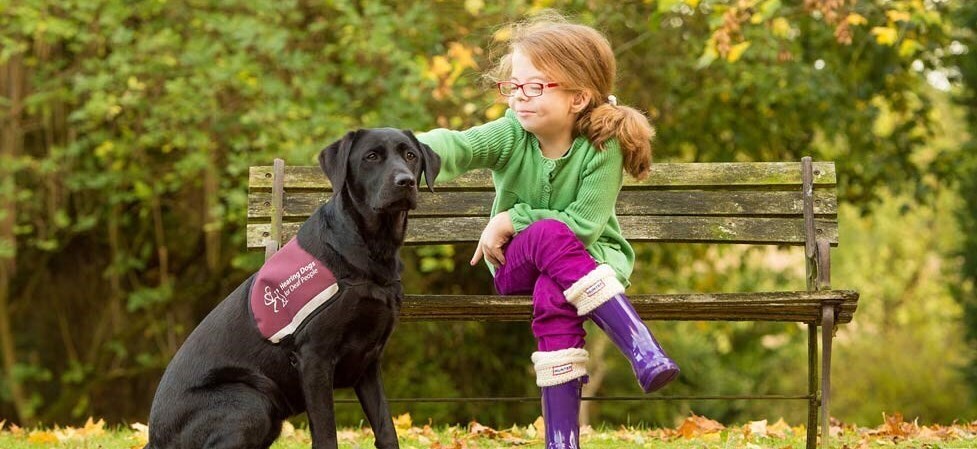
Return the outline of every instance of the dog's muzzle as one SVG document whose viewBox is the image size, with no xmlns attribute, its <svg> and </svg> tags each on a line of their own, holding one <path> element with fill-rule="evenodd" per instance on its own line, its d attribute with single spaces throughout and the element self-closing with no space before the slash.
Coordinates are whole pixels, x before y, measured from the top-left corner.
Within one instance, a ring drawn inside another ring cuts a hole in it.
<svg viewBox="0 0 977 449">
<path fill-rule="evenodd" d="M 417 205 L 417 181 L 415 176 L 410 173 L 397 173 L 390 181 L 385 183 L 379 190 L 375 204 L 374 209 L 379 212 L 395 212 L 415 209 Z"/>
</svg>

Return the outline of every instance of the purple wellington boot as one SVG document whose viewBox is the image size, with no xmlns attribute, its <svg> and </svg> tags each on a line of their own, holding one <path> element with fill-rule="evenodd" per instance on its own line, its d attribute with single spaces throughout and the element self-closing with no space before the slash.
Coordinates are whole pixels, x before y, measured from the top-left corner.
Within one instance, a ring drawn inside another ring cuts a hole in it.
<svg viewBox="0 0 977 449">
<path fill-rule="evenodd" d="M 537 378 L 537 384 L 541 389 L 543 415 L 545 426 L 545 449 L 579 449 L 579 417 L 582 385 L 587 379 L 586 365 L 589 358 L 587 351 L 581 348 L 569 348 L 555 351 L 541 351 L 533 353 L 532 358 Z"/>
<path fill-rule="evenodd" d="M 668 357 L 641 319 L 625 295 L 617 294 L 592 311 L 589 316 L 611 339 L 629 360 L 640 385 L 646 393 L 657 391 L 676 378 L 680 371 L 676 363 Z"/>
<path fill-rule="evenodd" d="M 641 319 L 624 293 L 624 288 L 609 265 L 600 265 L 575 283 L 564 292 L 568 301 L 577 307 L 578 314 L 588 316 L 605 332 L 631 363 L 633 370 L 642 389 L 647 393 L 660 389 L 677 377 L 680 371 L 676 363 L 668 357 Z"/>
<path fill-rule="evenodd" d="M 585 378 L 579 378 L 563 384 L 546 387 L 541 387 L 543 416 L 545 424 L 545 449 L 579 449 L 579 417 L 581 397 L 581 389 Z"/>
</svg>

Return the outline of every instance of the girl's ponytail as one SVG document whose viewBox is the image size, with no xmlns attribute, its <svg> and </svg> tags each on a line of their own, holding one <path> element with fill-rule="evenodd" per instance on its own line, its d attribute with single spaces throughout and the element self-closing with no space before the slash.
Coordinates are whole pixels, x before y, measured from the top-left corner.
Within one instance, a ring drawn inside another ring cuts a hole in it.
<svg viewBox="0 0 977 449">
<path fill-rule="evenodd" d="M 583 113 L 578 119 L 576 125 L 578 133 L 585 136 L 598 148 L 603 150 L 606 142 L 612 139 L 617 140 L 623 154 L 624 168 L 627 173 L 636 179 L 641 180 L 647 177 L 650 170 L 652 155 L 651 141 L 655 133 L 654 129 L 644 115 L 639 111 L 630 107 L 616 105 L 616 99 L 610 97 L 611 102 L 600 104 Z"/>
</svg>

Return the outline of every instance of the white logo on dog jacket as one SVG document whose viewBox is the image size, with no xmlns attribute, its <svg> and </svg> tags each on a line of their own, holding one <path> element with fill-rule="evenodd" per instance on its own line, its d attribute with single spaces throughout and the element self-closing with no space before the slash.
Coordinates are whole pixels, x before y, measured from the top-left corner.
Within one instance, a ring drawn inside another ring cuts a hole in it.
<svg viewBox="0 0 977 449">
<path fill-rule="evenodd" d="M 297 240 L 293 238 L 270 258 L 265 263 L 256 275 L 250 293 L 250 306 L 257 326 L 262 335 L 273 343 L 278 343 L 283 338 L 294 333 L 306 319 L 338 293 L 339 288 L 333 273 L 318 260 L 299 246 Z"/>
</svg>

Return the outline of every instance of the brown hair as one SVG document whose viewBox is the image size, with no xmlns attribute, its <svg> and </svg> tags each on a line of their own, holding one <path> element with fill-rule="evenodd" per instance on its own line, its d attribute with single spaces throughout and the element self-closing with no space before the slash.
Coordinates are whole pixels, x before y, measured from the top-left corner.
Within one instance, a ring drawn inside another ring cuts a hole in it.
<svg viewBox="0 0 977 449">
<path fill-rule="evenodd" d="M 526 54 L 535 66 L 558 82 L 564 89 L 588 92 L 591 98 L 590 103 L 580 112 L 575 125 L 575 132 L 586 137 L 601 151 L 608 140 L 617 139 L 624 157 L 624 169 L 636 179 L 644 179 L 648 175 L 652 157 L 651 141 L 655 133 L 653 128 L 643 113 L 631 107 L 611 104 L 609 98 L 613 92 L 616 70 L 616 60 L 609 42 L 603 34 L 589 26 L 571 23 L 558 13 L 547 11 L 525 22 L 521 22 L 510 25 L 511 36 L 505 51 L 498 64 L 487 76 L 494 81 L 508 79 L 511 73 L 511 56 L 515 48 Z"/>
</svg>

